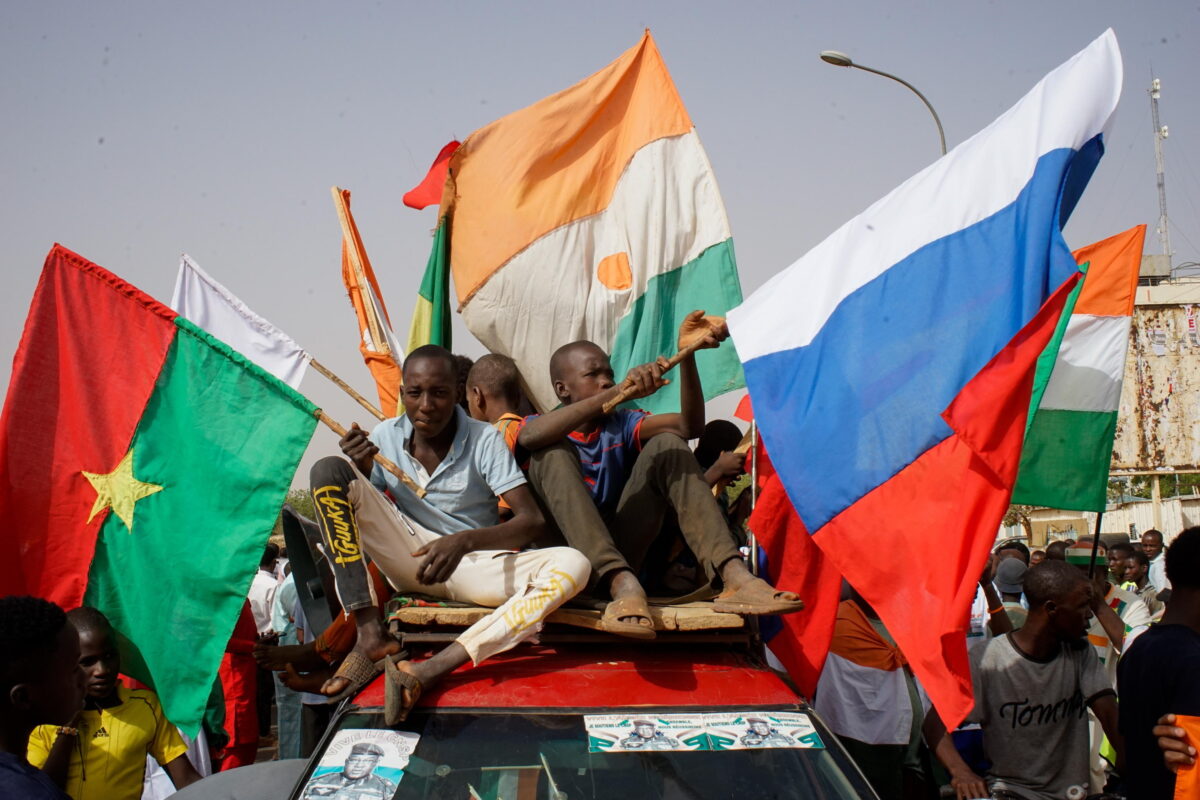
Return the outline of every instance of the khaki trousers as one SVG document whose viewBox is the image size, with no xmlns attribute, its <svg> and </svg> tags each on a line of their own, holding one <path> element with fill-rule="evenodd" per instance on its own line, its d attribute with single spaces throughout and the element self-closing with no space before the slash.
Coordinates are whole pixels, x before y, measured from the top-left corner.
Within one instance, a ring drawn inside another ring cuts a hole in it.
<svg viewBox="0 0 1200 800">
<path fill-rule="evenodd" d="M 683 537 L 712 582 L 724 562 L 741 556 L 723 514 L 692 452 L 678 435 L 663 433 L 650 439 L 637 457 L 612 518 L 606 520 L 593 502 L 584 480 L 577 449 L 566 441 L 533 453 L 528 478 L 543 508 L 568 544 L 587 555 L 597 582 L 614 569 L 640 570 L 648 550 L 661 531 L 666 512 L 674 509 Z"/>
<path fill-rule="evenodd" d="M 397 591 L 412 591 L 496 610 L 467 629 L 457 640 L 476 664 L 535 635 L 546 617 L 587 585 L 591 569 L 587 557 L 572 548 L 560 547 L 519 551 L 477 551 L 465 555 L 447 582 L 436 584 L 420 584 L 416 573 L 422 559 L 411 555 L 440 536 L 404 516 L 397 506 L 356 470 L 345 491 L 354 516 L 349 528 L 357 533 L 363 549 Z M 360 560 L 341 566 L 361 569 L 365 581 L 365 571 Z M 335 569 L 341 595 L 343 573 L 350 569 Z"/>
</svg>

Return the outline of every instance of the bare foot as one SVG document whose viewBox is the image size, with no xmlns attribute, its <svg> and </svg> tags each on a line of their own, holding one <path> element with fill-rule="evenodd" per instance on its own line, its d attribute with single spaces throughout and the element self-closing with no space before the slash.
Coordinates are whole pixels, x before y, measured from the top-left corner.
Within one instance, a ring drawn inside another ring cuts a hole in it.
<svg viewBox="0 0 1200 800">
<path fill-rule="evenodd" d="M 622 569 L 615 572 L 610 579 L 610 594 L 614 602 L 628 598 L 639 601 L 638 605 L 643 608 L 647 608 L 647 597 L 644 589 L 631 570 Z M 633 624 L 652 629 L 655 623 L 649 617 L 637 614 L 618 617 L 619 622 Z"/>
<path fill-rule="evenodd" d="M 740 558 L 731 558 L 722 565 L 719 570 L 723 585 L 727 590 L 735 591 L 759 579 L 747 567 L 744 561 Z M 799 595 L 786 590 L 775 590 L 777 599 L 789 602 L 800 601 Z"/>
<path fill-rule="evenodd" d="M 355 612 L 358 624 L 357 640 L 352 652 L 366 659 L 369 664 L 373 664 L 386 656 L 398 653 L 401 649 L 400 643 L 384 633 L 377 610 L 373 607 Z M 334 674 L 321 686 L 320 693 L 329 696 L 335 696 L 351 685 L 351 679 L 343 675 Z M 370 612 L 370 616 L 360 615 L 360 611 Z"/>
<path fill-rule="evenodd" d="M 327 666 L 325 662 L 317 653 L 315 643 L 274 646 L 258 644 L 253 651 L 253 655 L 256 661 L 261 668 L 272 671 L 283 671 L 289 664 L 293 665 L 299 670 L 309 671 Z"/>
</svg>

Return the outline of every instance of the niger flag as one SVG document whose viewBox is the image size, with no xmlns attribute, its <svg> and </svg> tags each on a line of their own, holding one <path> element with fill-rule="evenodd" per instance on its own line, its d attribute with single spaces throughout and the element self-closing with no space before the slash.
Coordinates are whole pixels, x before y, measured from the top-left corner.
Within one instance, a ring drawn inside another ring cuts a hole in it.
<svg viewBox="0 0 1200 800">
<path fill-rule="evenodd" d="M 490 350 L 515 359 L 539 406 L 549 409 L 557 404 L 547 368 L 553 350 L 577 339 L 589 339 L 608 351 L 619 381 L 630 367 L 676 353 L 678 326 L 695 308 L 719 316 L 742 301 L 728 219 L 708 157 L 649 31 L 640 42 L 602 70 L 572 86 L 473 132 L 450 157 L 439 222 L 421 296 L 436 302 L 424 289 L 451 267 L 460 311 L 469 330 Z M 744 385 L 740 362 L 729 345 L 695 355 L 707 399 Z M 675 380 L 637 405 L 650 411 L 678 411 L 680 382 Z"/>
<path fill-rule="evenodd" d="M 1105 511 L 1108 479 L 1146 225 L 1142 224 L 1072 253 L 1086 273 L 1081 285 L 1077 287 L 1049 345 L 1039 358 L 1021 462 L 1011 502 L 1063 509 Z"/>
<path fill-rule="evenodd" d="M 315 426 L 315 407 L 298 393 L 171 310 L 109 272 L 56 244 L 48 255 L 24 329 L 0 423 L 0 504 L 6 520 L 0 536 L 0 595 L 29 594 L 51 599 L 68 610 L 83 604 L 96 606 L 112 620 L 122 646 L 124 672 L 156 688 L 170 720 L 194 735 L 233 628 L 290 482 Z"/>
</svg>

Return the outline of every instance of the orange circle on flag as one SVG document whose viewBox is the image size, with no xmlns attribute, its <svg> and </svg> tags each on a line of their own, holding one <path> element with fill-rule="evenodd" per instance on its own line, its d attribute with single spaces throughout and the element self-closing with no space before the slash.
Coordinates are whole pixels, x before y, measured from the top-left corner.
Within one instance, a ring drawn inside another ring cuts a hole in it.
<svg viewBox="0 0 1200 800">
<path fill-rule="evenodd" d="M 617 291 L 629 289 L 632 285 L 632 274 L 629 262 L 628 256 L 624 251 L 604 257 L 597 266 L 597 277 L 604 286 Z"/>
</svg>

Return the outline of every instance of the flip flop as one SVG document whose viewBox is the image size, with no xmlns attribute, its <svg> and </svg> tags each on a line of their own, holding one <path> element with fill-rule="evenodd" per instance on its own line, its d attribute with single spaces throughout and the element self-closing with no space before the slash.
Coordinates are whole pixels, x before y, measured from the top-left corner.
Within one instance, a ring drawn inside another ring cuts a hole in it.
<svg viewBox="0 0 1200 800">
<path fill-rule="evenodd" d="M 389 658 L 384 660 L 383 670 L 386 678 L 385 689 L 385 706 L 384 717 L 385 725 L 393 727 L 403 722 L 419 700 L 423 687 L 421 682 L 414 674 L 400 668 L 399 664 L 407 661 L 396 661 Z"/>
<path fill-rule="evenodd" d="M 657 638 L 647 600 L 643 597 L 635 596 L 628 596 L 610 602 L 605 606 L 601 621 L 601 630 L 629 638 L 648 640 Z M 632 617 L 644 619 L 650 622 L 649 626 L 636 622 L 629 622 L 621 619 Z"/>
<path fill-rule="evenodd" d="M 357 650 L 351 650 L 338 667 L 332 678 L 345 678 L 348 682 L 347 686 L 335 695 L 327 696 L 326 703 L 331 704 L 339 703 L 343 700 L 356 694 L 383 672 L 383 660 L 373 662 Z"/>
<path fill-rule="evenodd" d="M 791 613 L 799 611 L 805 607 L 802 599 L 788 600 L 782 596 L 789 593 L 776 589 L 760 578 L 755 578 L 735 591 L 725 590 L 713 602 L 713 610 L 717 612 L 745 615 L 771 615 Z"/>
</svg>

